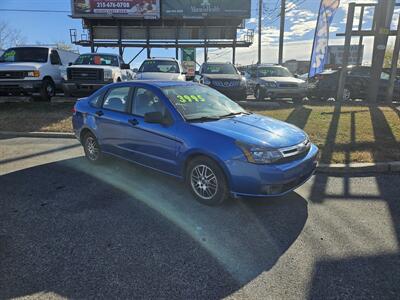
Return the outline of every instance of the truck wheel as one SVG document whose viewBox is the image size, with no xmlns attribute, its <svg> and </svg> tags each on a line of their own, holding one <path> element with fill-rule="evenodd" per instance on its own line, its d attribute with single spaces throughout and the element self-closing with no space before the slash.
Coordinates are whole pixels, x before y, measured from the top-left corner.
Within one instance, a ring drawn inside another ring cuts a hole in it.
<svg viewBox="0 0 400 300">
<path fill-rule="evenodd" d="M 254 95 L 257 101 L 261 101 L 265 99 L 265 93 L 261 87 L 256 87 Z"/>
<path fill-rule="evenodd" d="M 50 102 L 52 97 L 55 95 L 55 86 L 52 80 L 47 78 L 45 78 L 42 83 L 42 85 L 40 91 L 40 96 L 42 101 Z"/>
</svg>

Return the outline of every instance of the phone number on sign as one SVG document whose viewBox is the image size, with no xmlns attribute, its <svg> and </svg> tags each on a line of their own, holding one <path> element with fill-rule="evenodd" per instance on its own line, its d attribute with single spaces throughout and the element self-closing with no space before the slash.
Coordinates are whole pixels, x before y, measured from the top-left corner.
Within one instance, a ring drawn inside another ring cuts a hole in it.
<svg viewBox="0 0 400 300">
<path fill-rule="evenodd" d="M 96 8 L 130 8 L 130 3 L 128 2 L 96 2 Z"/>
</svg>

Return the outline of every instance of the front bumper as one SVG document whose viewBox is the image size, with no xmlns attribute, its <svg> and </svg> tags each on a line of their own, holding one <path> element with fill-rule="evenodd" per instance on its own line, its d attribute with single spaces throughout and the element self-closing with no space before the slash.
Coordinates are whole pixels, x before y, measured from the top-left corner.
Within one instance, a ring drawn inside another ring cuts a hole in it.
<svg viewBox="0 0 400 300">
<path fill-rule="evenodd" d="M 265 97 L 274 98 L 286 98 L 301 97 L 305 97 L 307 94 L 307 88 L 277 88 L 263 87 L 263 89 Z"/>
<path fill-rule="evenodd" d="M 39 92 L 42 85 L 42 81 L 40 80 L 0 80 L 0 94 L 11 94 L 15 95 L 22 94 L 30 94 L 37 93 Z"/>
<path fill-rule="evenodd" d="M 62 87 L 64 91 L 70 94 L 83 95 L 88 95 L 108 84 L 113 83 L 112 79 L 109 81 L 100 81 L 90 82 L 84 83 L 86 82 L 70 81 L 65 81 L 62 83 Z"/>
<path fill-rule="evenodd" d="M 279 164 L 264 165 L 254 164 L 239 160 L 232 160 L 227 163 L 227 167 L 230 174 L 231 192 L 235 197 L 241 196 L 258 197 L 280 196 L 292 191 L 307 181 L 314 173 L 317 165 L 318 153 L 318 148 L 313 144 L 305 157 L 287 163 Z"/>
<path fill-rule="evenodd" d="M 247 89 L 245 86 L 231 87 L 223 88 L 225 87 L 217 87 L 212 85 L 208 85 L 212 88 L 218 91 L 223 94 L 229 98 L 237 100 L 246 100 L 247 94 Z"/>
</svg>

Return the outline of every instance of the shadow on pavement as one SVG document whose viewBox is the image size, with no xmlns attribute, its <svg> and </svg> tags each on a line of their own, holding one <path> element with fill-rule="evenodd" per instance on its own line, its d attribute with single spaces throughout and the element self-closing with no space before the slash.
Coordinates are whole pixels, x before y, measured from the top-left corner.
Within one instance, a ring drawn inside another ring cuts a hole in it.
<svg viewBox="0 0 400 300">
<path fill-rule="evenodd" d="M 2 193 L 0 207 L 0 298 L 10 298 L 41 293 L 52 293 L 70 298 L 143 298 L 216 299 L 229 295 L 263 272 L 269 270 L 292 244 L 301 232 L 308 217 L 307 202 L 295 192 L 283 198 L 256 200 L 233 200 L 222 207 L 212 208 L 199 205 L 177 180 L 112 158 L 104 166 L 91 166 L 82 157 L 35 167 L 5 175 L 0 178 Z"/>
</svg>

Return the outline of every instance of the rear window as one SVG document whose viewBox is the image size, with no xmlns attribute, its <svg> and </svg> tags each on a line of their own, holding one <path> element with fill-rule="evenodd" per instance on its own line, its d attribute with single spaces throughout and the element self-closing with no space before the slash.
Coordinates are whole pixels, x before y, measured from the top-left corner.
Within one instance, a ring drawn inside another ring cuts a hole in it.
<svg viewBox="0 0 400 300">
<path fill-rule="evenodd" d="M 147 72 L 166 73 L 179 73 L 179 67 L 178 63 L 174 61 L 162 60 L 148 60 L 143 62 L 142 66 L 140 67 L 139 72 Z"/>
<path fill-rule="evenodd" d="M 48 52 L 49 52 L 48 48 L 28 47 L 19 47 L 17 48 L 11 48 L 5 51 L 1 57 L 0 56 L 0 61 L 5 62 L 34 62 L 43 63 L 47 62 L 48 58 Z"/>
<path fill-rule="evenodd" d="M 237 72 L 234 66 L 230 64 L 206 64 L 208 65 L 204 65 L 202 71 L 203 74 L 237 74 Z"/>
</svg>

